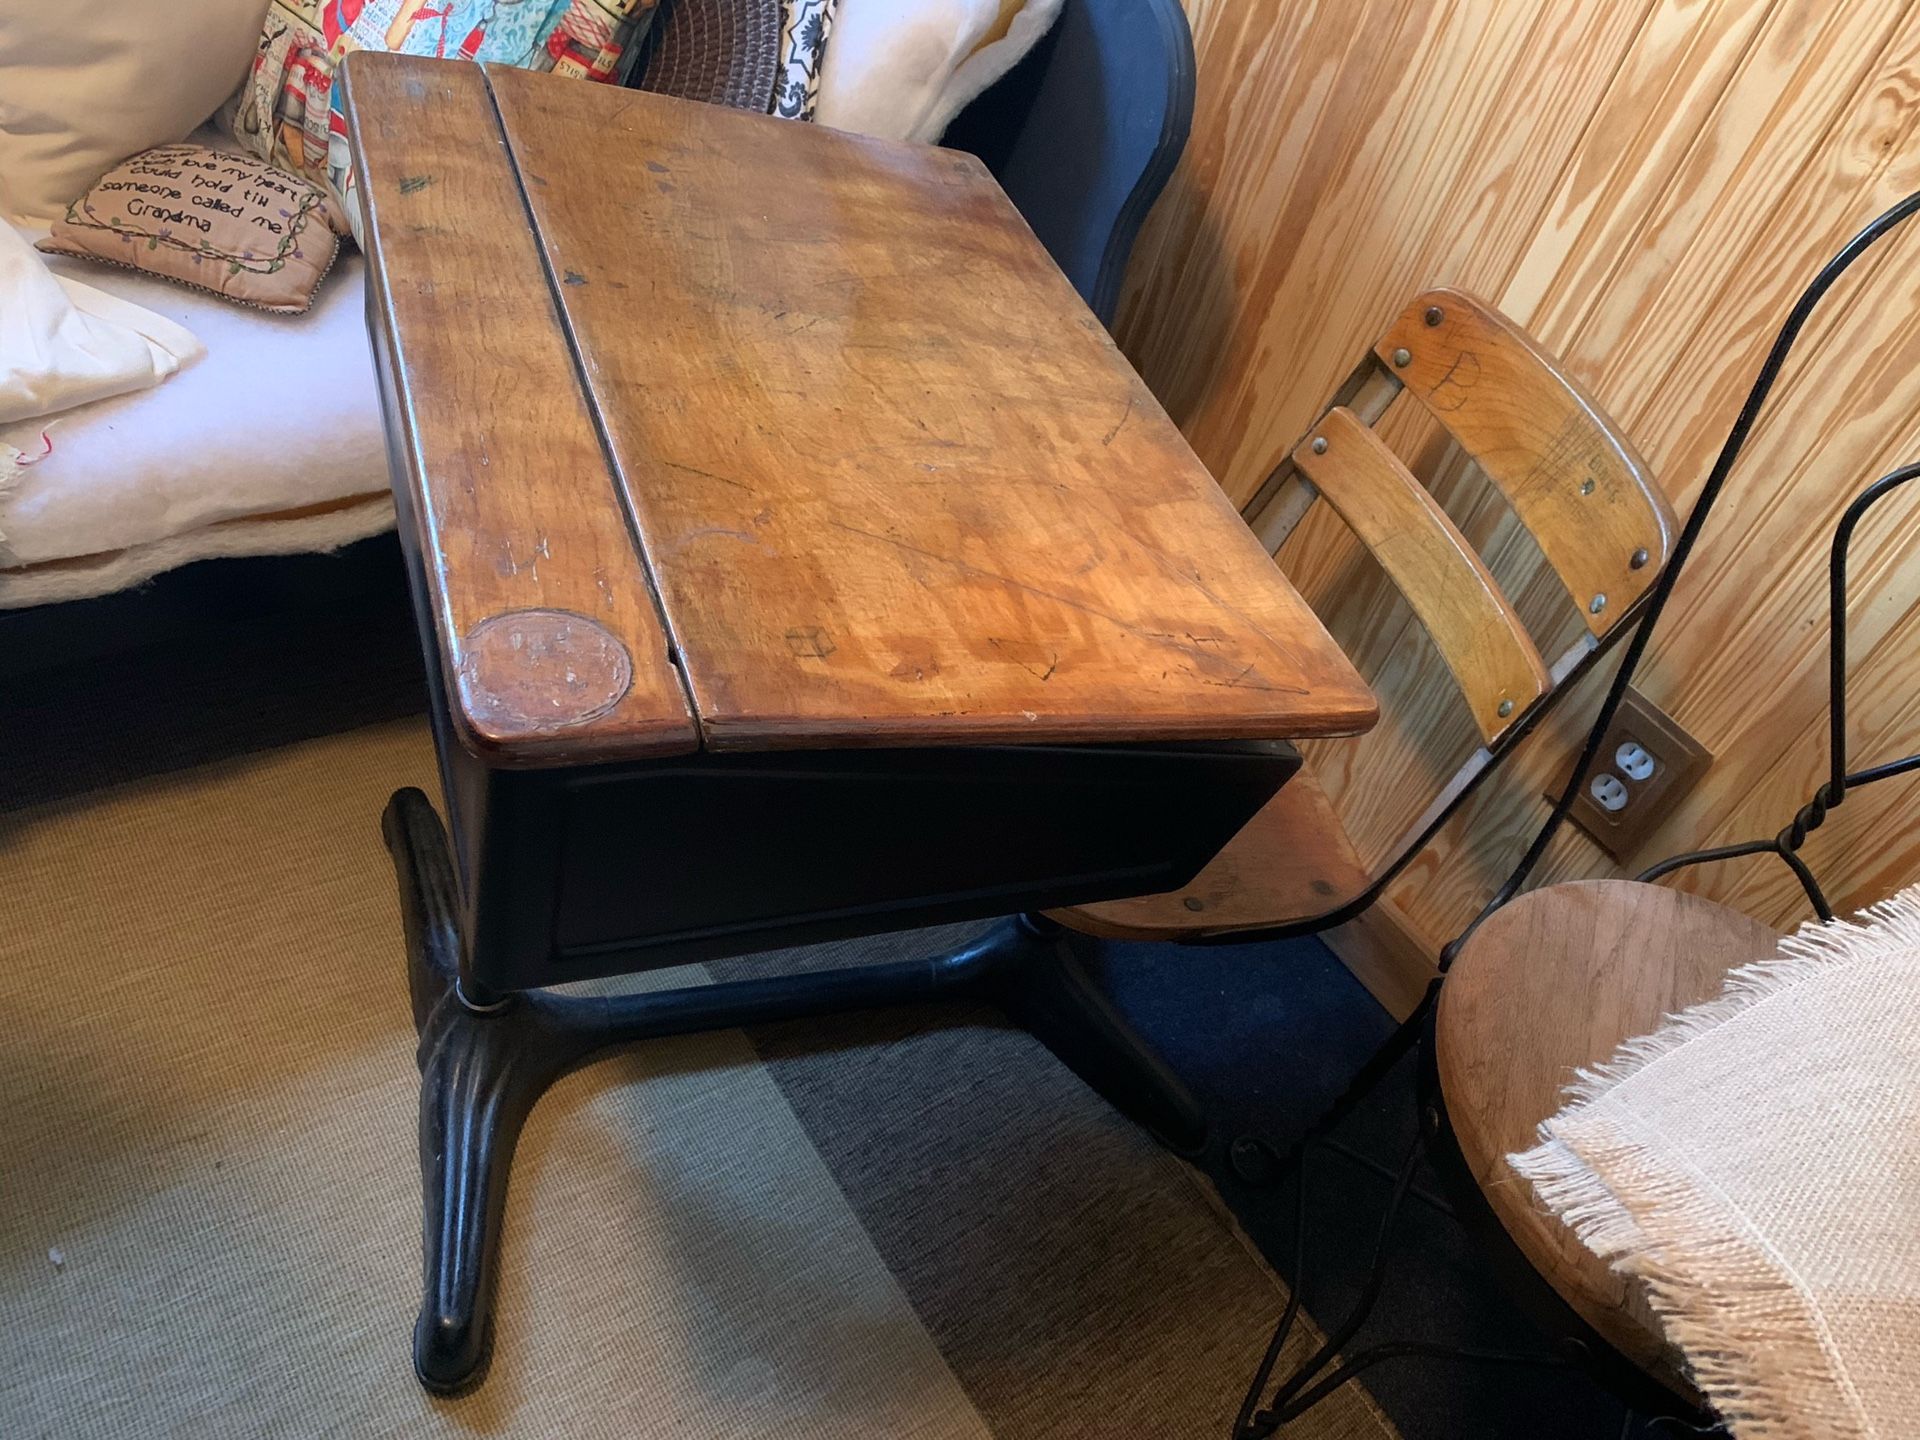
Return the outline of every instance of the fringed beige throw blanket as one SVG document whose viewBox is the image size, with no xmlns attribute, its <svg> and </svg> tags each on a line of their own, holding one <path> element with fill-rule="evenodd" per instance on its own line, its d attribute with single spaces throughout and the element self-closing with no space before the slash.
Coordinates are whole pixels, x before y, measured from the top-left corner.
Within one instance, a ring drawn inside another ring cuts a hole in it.
<svg viewBox="0 0 1920 1440">
<path fill-rule="evenodd" d="M 1607 1067 L 1580 1075 L 1568 1108 L 1542 1126 L 1542 1144 L 1511 1162 L 1589 1247 L 1644 1283 L 1670 1337 L 1687 1355 L 1698 1383 L 1741 1440 L 1909 1440 L 1920 1435 L 1920 886 L 1846 922 L 1808 927 L 1783 943 L 1777 956 L 1734 971 L 1721 997 L 1674 1017 L 1661 1031 L 1627 1044 Z"/>
</svg>

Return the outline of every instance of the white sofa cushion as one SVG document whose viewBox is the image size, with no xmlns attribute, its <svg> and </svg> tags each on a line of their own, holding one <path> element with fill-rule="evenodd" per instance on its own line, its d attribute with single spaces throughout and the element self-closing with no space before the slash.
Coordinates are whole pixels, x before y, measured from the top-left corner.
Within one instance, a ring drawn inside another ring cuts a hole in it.
<svg viewBox="0 0 1920 1440">
<path fill-rule="evenodd" d="M 0 426 L 0 442 L 37 455 L 46 429 L 53 451 L 24 471 L 0 508 L 0 607 L 104 592 L 199 556 L 327 548 L 391 524 L 382 423 L 364 323 L 364 260 L 356 255 L 339 262 L 305 316 L 277 316 L 134 274 L 50 256 L 52 267 L 180 322 L 203 341 L 209 353 L 152 389 L 83 405 L 50 417 Z M 291 529 L 281 523 L 289 511 L 307 511 Z M 330 509 L 350 497 L 367 497 L 362 503 Z"/>
<path fill-rule="evenodd" d="M 258 39 L 268 0 L 10 0 L 0 27 L 0 214 L 45 225 L 98 176 L 131 154 L 157 144 L 179 140 L 207 119 L 244 78 Z"/>
</svg>

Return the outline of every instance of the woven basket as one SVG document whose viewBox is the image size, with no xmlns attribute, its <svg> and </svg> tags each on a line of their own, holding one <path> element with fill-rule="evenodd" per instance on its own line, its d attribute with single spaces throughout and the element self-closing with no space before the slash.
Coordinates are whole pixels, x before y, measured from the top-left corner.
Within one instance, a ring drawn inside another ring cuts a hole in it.
<svg viewBox="0 0 1920 1440">
<path fill-rule="evenodd" d="M 779 70 L 779 46 L 782 11 L 780 0 L 661 0 L 631 88 L 767 114 L 771 109 Z"/>
</svg>

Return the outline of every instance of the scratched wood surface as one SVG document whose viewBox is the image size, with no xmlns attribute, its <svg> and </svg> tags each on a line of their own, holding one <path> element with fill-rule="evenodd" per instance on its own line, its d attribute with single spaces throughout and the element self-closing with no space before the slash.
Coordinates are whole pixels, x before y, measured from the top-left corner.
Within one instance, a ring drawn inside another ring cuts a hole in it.
<svg viewBox="0 0 1920 1440">
<path fill-rule="evenodd" d="M 1371 695 L 978 163 L 950 152 L 861 141 L 821 129 L 509 71 L 364 55 L 347 72 L 377 282 L 371 303 L 408 526 L 416 536 L 457 713 L 469 743 L 505 764 L 567 763 L 726 747 L 1017 741 L 1273 738 L 1351 733 L 1372 723 Z M 458 120 L 463 147 L 425 145 L 407 119 L 425 107 Z"/>
<path fill-rule="evenodd" d="M 953 152 L 891 144 L 740 113 L 490 67 L 486 72 L 526 200 L 709 747 L 1339 735 L 1366 729 L 1376 708 L 1366 688 L 978 162 Z"/>
<path fill-rule="evenodd" d="M 698 747 L 690 706 L 615 489 L 552 302 L 482 75 L 473 66 L 389 64 L 358 56 L 346 69 L 346 97 L 368 225 L 369 323 L 380 365 L 402 522 L 416 528 L 455 718 L 470 746 L 504 763 L 688 752 Z M 425 146 L 416 118 L 428 109 L 461 143 Z"/>
<path fill-rule="evenodd" d="M 1426 285 L 1454 285 L 1489 299 L 1557 355 L 1624 432 L 1684 516 L 1781 317 L 1815 268 L 1867 219 L 1920 182 L 1920 7 L 1907 0 L 1571 0 L 1554 6 L 1367 0 L 1348 6 L 1263 7 L 1189 0 L 1200 64 L 1199 102 L 1189 154 L 1141 238 L 1119 320 L 1120 342 L 1232 498 L 1249 498 L 1400 304 Z M 1773 832 L 1808 794 L 1822 767 L 1824 552 L 1838 511 L 1873 475 L 1920 452 L 1920 310 L 1912 302 L 1920 235 L 1905 235 L 1855 270 L 1809 329 L 1690 568 L 1642 675 L 1642 686 L 1718 757 L 1699 788 L 1649 837 L 1640 864 L 1680 848 Z M 1419 624 L 1324 505 L 1291 535 L 1281 561 L 1382 696 L 1383 722 L 1360 742 L 1302 747 L 1365 859 L 1376 859 L 1475 740 L 1472 722 Z M 1394 940 L 1343 935 L 1343 950 L 1431 956 L 1481 902 L 1524 845 L 1599 695 L 1590 684 L 1443 833 L 1391 892 Z M 1860 538 L 1854 631 L 1858 764 L 1920 749 L 1910 678 L 1920 649 L 1920 503 L 1893 501 Z M 1380 428 L 1478 549 L 1548 655 L 1577 633 L 1583 619 L 1494 491 L 1401 399 Z M 1910 789 L 1897 781 L 1853 797 L 1808 849 L 1844 901 L 1862 903 L 1920 875 L 1920 826 Z M 1756 861 L 1690 873 L 1682 883 L 1782 927 L 1806 915 L 1783 868 Z M 1542 878 L 1618 875 L 1622 869 L 1577 833 L 1556 844 Z"/>
</svg>

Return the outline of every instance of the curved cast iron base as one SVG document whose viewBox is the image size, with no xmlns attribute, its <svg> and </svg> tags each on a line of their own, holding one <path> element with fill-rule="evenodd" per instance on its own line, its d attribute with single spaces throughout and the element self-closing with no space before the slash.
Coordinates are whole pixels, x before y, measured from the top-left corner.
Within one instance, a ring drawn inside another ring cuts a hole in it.
<svg viewBox="0 0 1920 1440">
<path fill-rule="evenodd" d="M 1197 1101 L 1141 1040 L 1092 982 L 1075 954 L 1073 934 L 1034 916 L 1004 921 L 955 950 L 922 959 L 602 999 L 522 992 L 477 1009 L 458 990 L 459 941 L 453 865 L 441 822 L 421 791 L 407 788 L 391 797 L 382 829 L 394 860 L 405 927 L 421 1083 L 420 1117 L 425 1293 L 414 1336 L 414 1363 L 421 1385 L 437 1394 L 459 1394 L 483 1380 L 491 1349 L 491 1305 L 511 1158 L 522 1124 L 542 1092 L 565 1072 L 606 1048 L 656 1037 L 946 997 L 984 1000 L 1034 1035 L 1119 1110 L 1179 1154 L 1196 1154 L 1205 1141 L 1205 1121 Z"/>
</svg>

